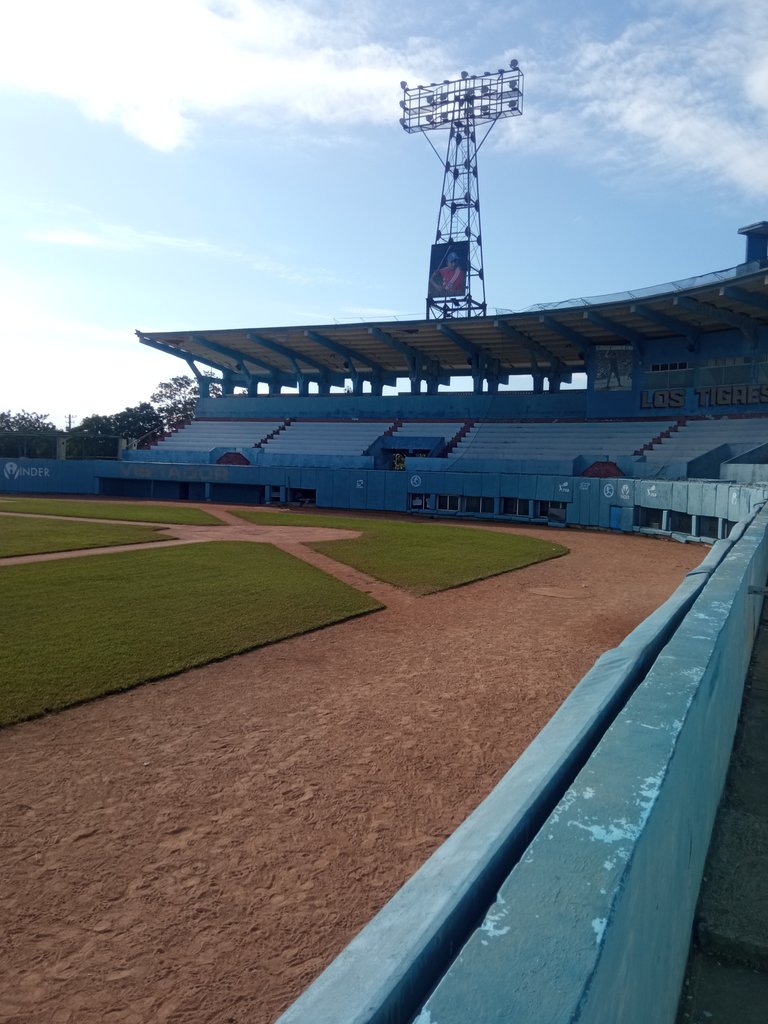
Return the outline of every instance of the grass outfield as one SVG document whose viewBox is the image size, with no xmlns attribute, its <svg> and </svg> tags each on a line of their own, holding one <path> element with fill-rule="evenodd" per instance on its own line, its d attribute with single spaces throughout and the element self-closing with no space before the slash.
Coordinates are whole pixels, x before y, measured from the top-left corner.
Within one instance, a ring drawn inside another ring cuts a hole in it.
<svg viewBox="0 0 768 1024">
<path fill-rule="evenodd" d="M 499 531 L 466 528 L 456 525 L 368 518 L 230 509 L 239 517 L 261 525 L 319 526 L 352 529 L 362 532 L 362 537 L 349 540 L 316 542 L 308 546 L 380 580 L 421 595 L 459 586 L 566 554 L 569 550 L 561 545 L 531 537 Z"/>
<path fill-rule="evenodd" d="M 269 545 L 223 541 L 0 568 L 0 647 L 3 659 L 0 686 L 0 725 L 16 722 L 198 666 L 381 608 L 372 598 Z"/>
<path fill-rule="evenodd" d="M 221 520 L 198 508 L 179 505 L 162 505 L 92 500 L 1 497 L 0 502 L 0 512 L 77 517 L 188 525 L 221 525 Z"/>
<path fill-rule="evenodd" d="M 156 527 L 41 519 L 6 515 L 0 517 L 0 558 L 128 544 L 145 543 L 170 539 L 159 534 Z"/>
</svg>

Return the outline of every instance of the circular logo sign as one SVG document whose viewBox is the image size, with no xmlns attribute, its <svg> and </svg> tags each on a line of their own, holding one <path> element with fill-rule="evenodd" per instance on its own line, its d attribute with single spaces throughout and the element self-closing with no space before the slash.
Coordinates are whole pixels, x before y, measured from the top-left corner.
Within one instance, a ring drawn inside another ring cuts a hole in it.
<svg viewBox="0 0 768 1024">
<path fill-rule="evenodd" d="M 420 475 L 415 474 L 410 477 L 410 485 L 415 488 L 420 487 L 422 482 Z"/>
<path fill-rule="evenodd" d="M 608 483 L 604 485 L 603 491 L 605 498 L 610 498 L 614 495 L 615 489 L 613 484 Z"/>
</svg>

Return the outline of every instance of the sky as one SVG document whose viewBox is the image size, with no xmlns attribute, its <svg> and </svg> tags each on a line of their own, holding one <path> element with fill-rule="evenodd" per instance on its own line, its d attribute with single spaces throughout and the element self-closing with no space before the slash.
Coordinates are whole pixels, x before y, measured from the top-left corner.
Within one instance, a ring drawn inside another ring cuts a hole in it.
<svg viewBox="0 0 768 1024">
<path fill-rule="evenodd" d="M 0 410 L 37 412 L 61 427 L 147 401 L 158 383 L 189 370 L 182 361 L 142 346 L 133 332 L 329 324 L 369 318 L 422 318 L 442 185 L 442 164 L 423 136 L 406 134 L 399 125 L 402 80 L 415 85 L 506 66 L 516 58 L 524 75 L 524 114 L 498 122 L 479 152 L 479 182 L 488 309 L 522 310 L 538 303 L 611 294 L 733 267 L 746 258 L 739 228 L 768 218 L 768 4 L 745 0 L 520 0 L 516 3 L 343 0 L 1 0 L 0 10 L 0 311 Z"/>
</svg>

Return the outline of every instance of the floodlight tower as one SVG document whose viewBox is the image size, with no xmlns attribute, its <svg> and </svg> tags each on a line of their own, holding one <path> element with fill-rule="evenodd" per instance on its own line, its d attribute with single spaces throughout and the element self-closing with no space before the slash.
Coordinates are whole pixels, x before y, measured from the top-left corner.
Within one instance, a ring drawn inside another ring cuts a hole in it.
<svg viewBox="0 0 768 1024">
<path fill-rule="evenodd" d="M 522 114 L 523 76 L 516 60 L 511 60 L 508 68 L 476 75 L 463 71 L 459 79 L 410 88 L 405 81 L 400 83 L 403 92 L 401 125 L 407 133 L 422 132 L 439 159 L 444 162 L 427 133 L 443 129 L 449 132 L 435 242 L 431 251 L 426 318 L 442 319 L 486 315 L 486 306 L 481 237 L 477 153 L 495 123 L 501 119 Z M 481 140 L 477 142 L 477 128 L 487 126 Z"/>
</svg>

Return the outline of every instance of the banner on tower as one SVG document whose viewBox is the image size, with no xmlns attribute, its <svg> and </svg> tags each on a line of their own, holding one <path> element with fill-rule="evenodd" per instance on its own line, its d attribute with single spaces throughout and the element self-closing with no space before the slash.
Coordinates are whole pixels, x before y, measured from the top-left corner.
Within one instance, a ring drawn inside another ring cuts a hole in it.
<svg viewBox="0 0 768 1024">
<path fill-rule="evenodd" d="M 452 297 L 462 297 L 466 294 L 469 251 L 469 241 L 438 243 L 432 246 L 431 252 L 428 293 L 429 298 Z"/>
</svg>

